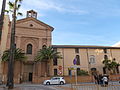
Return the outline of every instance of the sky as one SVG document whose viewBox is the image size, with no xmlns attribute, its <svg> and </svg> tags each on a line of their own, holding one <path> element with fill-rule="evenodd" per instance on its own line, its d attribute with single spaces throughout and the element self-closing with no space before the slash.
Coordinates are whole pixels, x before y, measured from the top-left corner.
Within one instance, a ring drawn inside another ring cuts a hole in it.
<svg viewBox="0 0 120 90">
<path fill-rule="evenodd" d="M 53 27 L 54 27 L 54 31 L 52 33 L 52 44 L 55 45 L 90 45 L 107 46 L 111 46 L 120 41 L 120 0 L 23 0 L 20 10 L 23 14 L 23 16 L 18 18 L 25 18 L 26 16 L 26 11 L 31 10 L 31 9 L 36 11 L 37 13 L 38 11 L 38 19 L 43 22 Z M 1 8 L 1 1 L 3 0 L 0 0 L 0 10 Z M 12 1 L 14 0 L 9 0 Z"/>
</svg>

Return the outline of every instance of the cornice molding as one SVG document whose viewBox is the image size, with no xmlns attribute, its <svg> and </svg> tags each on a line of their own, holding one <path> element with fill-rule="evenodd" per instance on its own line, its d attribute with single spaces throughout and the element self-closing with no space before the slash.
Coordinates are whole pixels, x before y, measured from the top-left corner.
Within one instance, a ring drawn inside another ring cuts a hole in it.
<svg viewBox="0 0 120 90">
<path fill-rule="evenodd" d="M 55 29 L 53 27 L 47 24 L 46 24 L 43 22 L 32 17 L 27 17 L 29 18 L 25 18 L 23 19 L 17 20 L 16 24 L 17 24 L 31 20 L 45 27 L 49 30 L 53 31 Z"/>
</svg>

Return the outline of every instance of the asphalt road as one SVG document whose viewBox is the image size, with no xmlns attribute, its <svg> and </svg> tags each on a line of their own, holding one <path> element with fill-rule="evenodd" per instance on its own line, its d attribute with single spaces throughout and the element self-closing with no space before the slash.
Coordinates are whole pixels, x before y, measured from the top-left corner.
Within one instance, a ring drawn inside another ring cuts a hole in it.
<svg viewBox="0 0 120 90">
<path fill-rule="evenodd" d="M 11 90 L 64 90 L 60 88 L 57 87 L 59 86 L 54 85 L 50 85 L 46 86 L 46 85 L 32 84 L 19 84 L 17 85 L 14 86 L 14 89 Z M 0 88 L 0 90 L 9 90 L 4 86 L 6 85 L 1 85 Z"/>
<path fill-rule="evenodd" d="M 59 85 L 48 85 L 34 84 L 15 84 L 14 87 L 15 88 L 11 90 L 71 90 L 70 87 L 71 89 L 71 84 Z M 109 83 L 108 87 L 102 87 L 99 85 L 97 86 L 93 83 L 79 83 L 80 85 L 76 87 L 74 87 L 74 86 L 73 84 L 73 88 L 75 88 L 78 90 L 120 90 L 120 84 L 117 80 L 117 82 L 109 82 Z M 0 90 L 8 90 L 5 85 L 0 85 Z"/>
</svg>

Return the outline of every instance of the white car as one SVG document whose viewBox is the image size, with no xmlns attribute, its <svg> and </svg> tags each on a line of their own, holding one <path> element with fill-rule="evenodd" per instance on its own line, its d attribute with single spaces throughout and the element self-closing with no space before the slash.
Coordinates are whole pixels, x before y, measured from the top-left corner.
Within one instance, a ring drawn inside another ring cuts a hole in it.
<svg viewBox="0 0 120 90">
<path fill-rule="evenodd" d="M 49 80 L 46 80 L 42 83 L 45 85 L 56 84 L 60 84 L 61 85 L 65 84 L 65 81 L 63 77 L 54 77 Z"/>
</svg>

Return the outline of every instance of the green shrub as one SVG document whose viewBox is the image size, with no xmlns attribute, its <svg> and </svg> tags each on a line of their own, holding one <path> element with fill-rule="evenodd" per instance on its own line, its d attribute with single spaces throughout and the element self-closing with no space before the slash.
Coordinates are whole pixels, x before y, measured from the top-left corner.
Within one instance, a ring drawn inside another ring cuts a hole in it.
<svg viewBox="0 0 120 90">
<path fill-rule="evenodd" d="M 89 71 L 81 70 L 79 71 L 77 71 L 77 75 L 80 76 L 85 76 L 89 75 L 88 72 Z"/>
</svg>

